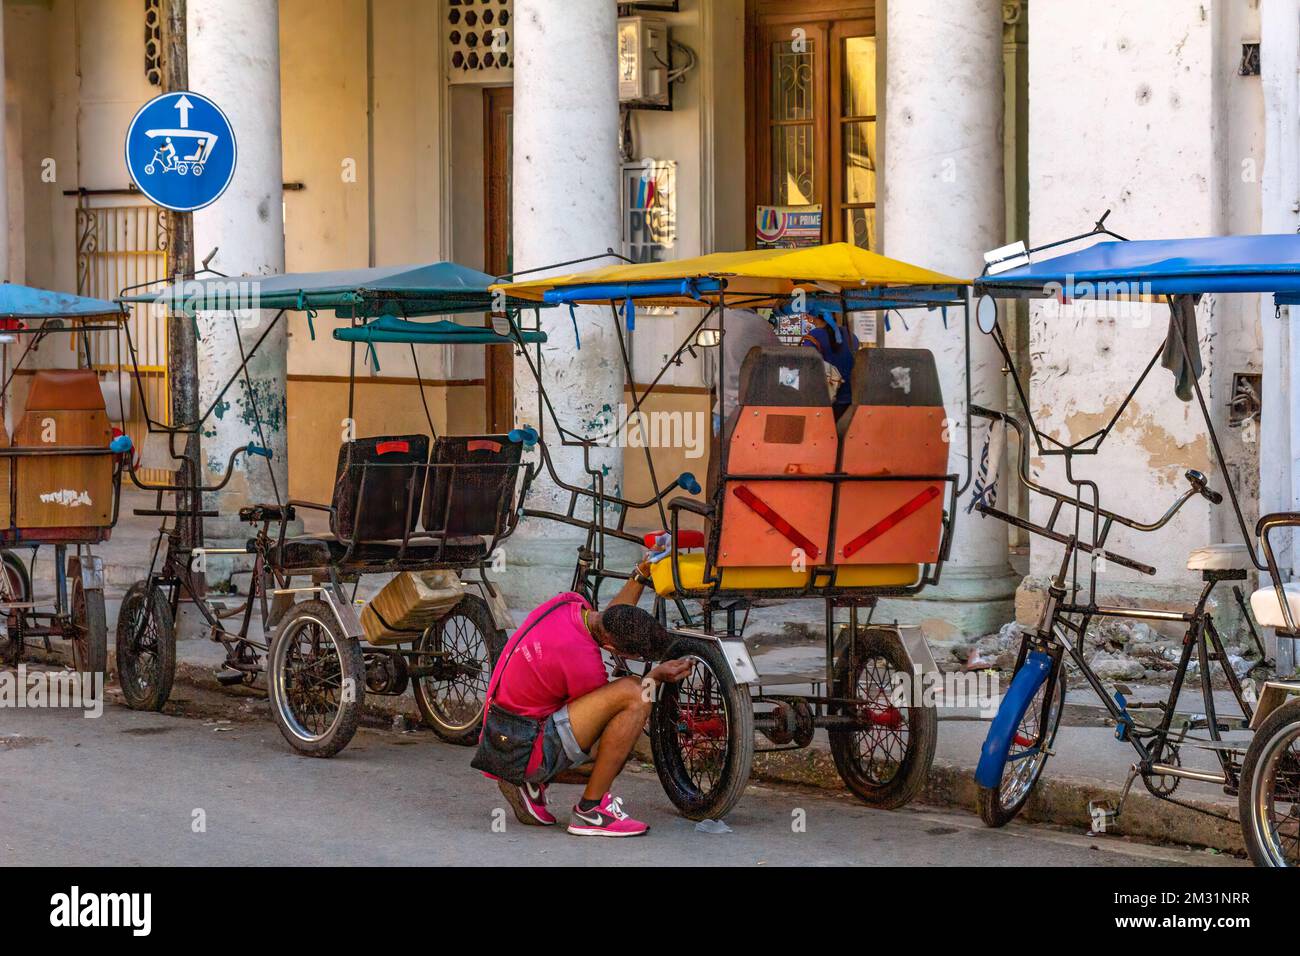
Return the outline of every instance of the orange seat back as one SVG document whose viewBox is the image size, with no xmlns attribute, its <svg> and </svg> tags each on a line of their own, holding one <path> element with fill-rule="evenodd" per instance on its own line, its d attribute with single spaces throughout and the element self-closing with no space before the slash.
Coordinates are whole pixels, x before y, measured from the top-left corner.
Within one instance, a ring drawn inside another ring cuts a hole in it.
<svg viewBox="0 0 1300 956">
<path fill-rule="evenodd" d="M 837 494 L 834 563 L 842 565 L 933 563 L 939 557 L 949 452 L 941 388 L 933 354 L 927 350 L 880 348 L 860 351 L 852 379 L 853 403 L 840 420 L 840 471 L 846 475 L 881 477 L 900 476 L 900 480 L 842 481 Z"/>
<path fill-rule="evenodd" d="M 807 566 L 827 562 L 833 483 L 815 478 L 834 473 L 839 444 L 821 357 L 813 348 L 756 347 L 747 354 L 741 370 L 738 407 L 730 416 L 723 438 L 718 543 L 714 563 L 720 567 L 790 567 L 802 551 Z M 761 480 L 766 476 L 789 476 L 770 481 Z"/>
<path fill-rule="evenodd" d="M 73 453 L 14 458 L 17 508 L 14 523 L 19 529 L 107 527 L 111 522 L 113 487 L 113 457 L 103 454 L 79 454 Z M 39 370 L 33 375 L 24 412 L 15 430 L 14 447 L 107 449 L 112 439 L 112 426 L 107 414 L 97 375 L 90 369 Z"/>
</svg>

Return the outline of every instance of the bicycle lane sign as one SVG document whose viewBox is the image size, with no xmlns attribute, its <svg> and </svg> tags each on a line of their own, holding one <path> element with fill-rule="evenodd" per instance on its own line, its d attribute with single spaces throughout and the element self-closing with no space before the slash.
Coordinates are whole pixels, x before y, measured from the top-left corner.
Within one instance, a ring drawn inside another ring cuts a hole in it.
<svg viewBox="0 0 1300 956">
<path fill-rule="evenodd" d="M 157 205 L 176 211 L 191 211 L 203 208 L 221 196 L 233 178 L 237 157 L 237 145 L 232 127 L 224 112 L 208 98 L 190 91 L 179 91 L 161 95 L 145 104 L 135 115 L 128 129 L 125 144 L 126 165 L 133 180 L 144 195 Z"/>
</svg>

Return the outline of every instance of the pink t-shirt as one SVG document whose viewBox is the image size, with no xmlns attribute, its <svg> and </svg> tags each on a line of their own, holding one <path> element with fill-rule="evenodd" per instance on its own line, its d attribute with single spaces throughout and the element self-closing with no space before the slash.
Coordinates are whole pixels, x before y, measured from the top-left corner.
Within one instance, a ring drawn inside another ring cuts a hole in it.
<svg viewBox="0 0 1300 956">
<path fill-rule="evenodd" d="M 542 604 L 527 617 L 515 634 L 527 632 L 516 650 L 514 635 L 508 643 L 492 675 L 493 699 L 504 708 L 519 715 L 544 719 L 571 701 L 605 685 L 609 679 L 601 651 L 582 620 L 582 611 L 590 605 L 577 593 L 567 591 Z M 542 758 L 542 740 L 539 735 L 527 770 L 530 774 L 540 765 Z M 545 619 L 532 626 L 545 613 Z"/>
</svg>

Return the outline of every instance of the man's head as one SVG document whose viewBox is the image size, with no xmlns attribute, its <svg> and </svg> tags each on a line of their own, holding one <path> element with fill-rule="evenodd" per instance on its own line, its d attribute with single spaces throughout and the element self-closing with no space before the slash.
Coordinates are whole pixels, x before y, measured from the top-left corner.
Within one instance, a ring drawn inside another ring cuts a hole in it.
<svg viewBox="0 0 1300 956">
<path fill-rule="evenodd" d="M 654 661 L 667 659 L 671 636 L 653 615 L 633 605 L 616 605 L 589 617 L 594 638 L 604 648 L 620 655 Z"/>
</svg>

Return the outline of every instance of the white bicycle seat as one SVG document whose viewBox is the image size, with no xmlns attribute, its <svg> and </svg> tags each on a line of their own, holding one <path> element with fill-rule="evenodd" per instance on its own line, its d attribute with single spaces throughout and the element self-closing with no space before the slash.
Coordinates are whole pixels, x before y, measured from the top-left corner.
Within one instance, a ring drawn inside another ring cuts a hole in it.
<svg viewBox="0 0 1300 956">
<path fill-rule="evenodd" d="M 1272 583 L 1255 591 L 1251 597 L 1251 611 L 1260 626 L 1285 629 L 1286 625 L 1285 618 Z M 1285 596 L 1291 612 L 1292 618 L 1300 628 L 1300 582 L 1284 583 Z"/>
<path fill-rule="evenodd" d="M 1194 571 L 1213 570 L 1249 569 L 1252 563 L 1248 547 L 1243 543 L 1219 543 L 1195 549 L 1188 555 L 1187 568 Z"/>
</svg>

